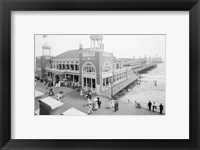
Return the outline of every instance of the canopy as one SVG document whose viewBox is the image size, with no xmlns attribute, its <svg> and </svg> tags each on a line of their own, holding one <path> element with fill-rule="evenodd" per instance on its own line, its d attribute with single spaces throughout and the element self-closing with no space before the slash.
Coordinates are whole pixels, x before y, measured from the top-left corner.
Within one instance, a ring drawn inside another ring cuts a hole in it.
<svg viewBox="0 0 200 150">
<path fill-rule="evenodd" d="M 47 98 L 40 99 L 40 101 L 50 106 L 52 110 L 53 110 L 62 106 L 63 105 L 65 104 L 61 102 L 50 97 L 45 97 Z"/>
<path fill-rule="evenodd" d="M 43 95 L 45 94 L 37 90 L 35 90 L 35 98 L 37 98 Z"/>
<path fill-rule="evenodd" d="M 84 113 L 72 107 L 73 108 L 71 108 L 66 111 L 62 113 L 62 115 L 75 116 L 79 116 L 88 115 Z"/>
</svg>

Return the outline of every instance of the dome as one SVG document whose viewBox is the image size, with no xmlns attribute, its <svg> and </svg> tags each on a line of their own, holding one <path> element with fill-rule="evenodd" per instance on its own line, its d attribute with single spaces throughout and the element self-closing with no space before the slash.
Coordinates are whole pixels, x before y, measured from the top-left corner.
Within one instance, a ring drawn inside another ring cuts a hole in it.
<svg viewBox="0 0 200 150">
<path fill-rule="evenodd" d="M 42 49 L 51 49 L 51 47 L 47 42 L 43 44 Z"/>
</svg>

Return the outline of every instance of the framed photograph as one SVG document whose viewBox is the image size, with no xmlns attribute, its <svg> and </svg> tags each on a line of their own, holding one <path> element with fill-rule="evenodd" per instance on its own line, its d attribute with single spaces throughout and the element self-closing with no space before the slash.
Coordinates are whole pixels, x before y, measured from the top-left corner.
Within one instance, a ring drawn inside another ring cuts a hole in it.
<svg viewBox="0 0 200 150">
<path fill-rule="evenodd" d="M 28 0 L 24 1 L 17 0 L 13 1 L 0 1 L 0 20 L 1 24 L 0 33 L 1 42 L 0 47 L 1 52 L 0 77 L 1 81 L 0 118 L 0 149 L 137 149 L 199 149 L 200 140 L 198 90 L 199 80 L 198 75 L 199 55 L 198 51 L 199 45 L 199 10 L 200 4 L 198 0 L 162 1 L 145 0 L 141 1 L 129 0 L 131 1 L 113 0 L 104 1 L 100 0 L 93 1 L 47 0 Z"/>
</svg>

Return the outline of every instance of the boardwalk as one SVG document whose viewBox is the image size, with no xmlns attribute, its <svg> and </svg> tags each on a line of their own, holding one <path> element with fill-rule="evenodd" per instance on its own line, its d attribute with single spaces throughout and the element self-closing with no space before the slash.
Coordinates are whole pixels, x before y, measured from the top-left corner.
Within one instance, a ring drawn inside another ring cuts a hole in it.
<svg viewBox="0 0 200 150">
<path fill-rule="evenodd" d="M 158 65 L 157 64 L 151 63 L 146 65 L 145 65 L 139 68 L 133 69 L 133 71 L 140 73 L 141 72 L 154 68 Z"/>
<path fill-rule="evenodd" d="M 148 111 L 147 109 L 141 108 L 135 108 L 135 105 L 129 104 L 119 101 L 119 110 L 116 112 L 114 112 L 114 109 L 109 109 L 109 100 L 104 97 L 100 97 L 100 98 L 102 102 L 101 108 L 93 112 L 91 115 L 159 115 L 159 113 L 155 112 Z M 60 91 L 64 91 L 65 96 L 61 100 L 64 104 L 64 106 L 63 106 L 57 110 L 56 110 L 55 114 L 58 115 L 59 115 L 68 110 L 71 108 L 74 108 L 82 112 L 87 114 L 88 112 L 88 110 L 87 101 L 85 97 L 81 97 L 78 92 L 75 91 L 70 88 L 66 87 L 59 87 L 61 88 L 57 88 L 54 90 L 56 94 Z M 45 93 L 45 88 L 43 84 L 39 83 L 38 83 L 36 87 L 36 90 Z M 39 108 L 38 100 L 35 100 L 35 110 Z M 41 98 L 47 97 L 47 95 L 45 95 Z M 55 99 L 56 99 L 56 96 L 51 97 Z M 93 95 L 93 99 L 95 96 L 96 95 Z"/>
<path fill-rule="evenodd" d="M 132 83 L 138 79 L 139 77 L 140 79 L 140 74 L 138 74 L 142 72 L 156 67 L 157 65 L 153 63 L 149 64 L 148 64 L 141 67 L 140 68 L 132 69 L 131 76 L 128 77 L 128 78 L 121 82 L 115 85 L 111 86 L 104 91 L 103 90 L 102 95 L 107 97 L 110 98 L 111 98 L 111 92 L 113 96 L 115 95 L 127 87 Z"/>
</svg>

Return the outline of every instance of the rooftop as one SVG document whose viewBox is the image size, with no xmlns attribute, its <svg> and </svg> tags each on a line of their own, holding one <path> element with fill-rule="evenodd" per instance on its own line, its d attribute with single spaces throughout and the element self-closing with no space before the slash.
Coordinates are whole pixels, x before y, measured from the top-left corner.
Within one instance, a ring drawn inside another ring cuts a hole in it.
<svg viewBox="0 0 200 150">
<path fill-rule="evenodd" d="M 86 49 L 81 49 L 69 50 L 54 57 L 54 59 L 58 59 L 73 58 L 78 58 L 79 57 L 79 53 L 85 52 L 90 50 L 90 48 L 84 48 Z"/>
<path fill-rule="evenodd" d="M 124 62 L 128 62 L 133 61 L 135 60 L 132 58 L 117 58 L 120 60 Z"/>
</svg>

